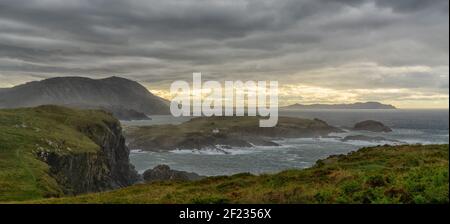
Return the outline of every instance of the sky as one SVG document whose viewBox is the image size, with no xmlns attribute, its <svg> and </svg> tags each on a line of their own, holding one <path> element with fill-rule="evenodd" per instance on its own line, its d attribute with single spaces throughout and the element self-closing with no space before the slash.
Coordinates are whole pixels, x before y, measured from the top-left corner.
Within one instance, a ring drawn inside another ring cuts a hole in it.
<svg viewBox="0 0 450 224">
<path fill-rule="evenodd" d="M 392 104 L 400 108 L 448 108 L 449 92 L 449 0 L 273 0 L 114 0 L 0 0 L 0 89 L 31 81 L 60 76 L 81 76 L 95 78 L 102 78 L 115 75 L 138 81 L 154 93 L 170 99 L 169 86 L 175 80 L 192 81 L 192 72 L 201 72 L 205 80 L 228 81 L 243 80 L 275 80 L 279 82 L 279 100 L 281 105 L 297 103 L 349 103 L 363 101 L 376 101 Z"/>
</svg>

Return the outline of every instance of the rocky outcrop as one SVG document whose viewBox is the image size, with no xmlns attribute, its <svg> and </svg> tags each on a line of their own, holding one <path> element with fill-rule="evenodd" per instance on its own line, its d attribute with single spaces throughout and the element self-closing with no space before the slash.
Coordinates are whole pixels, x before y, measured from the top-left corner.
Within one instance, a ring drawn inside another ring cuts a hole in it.
<svg viewBox="0 0 450 224">
<path fill-rule="evenodd" d="M 193 173 L 182 171 L 173 170 L 167 165 L 158 165 L 152 169 L 146 170 L 143 174 L 143 179 L 147 182 L 161 181 L 170 180 L 182 180 L 180 181 L 198 180 L 204 178 L 204 176 L 201 176 L 195 173 Z"/>
<path fill-rule="evenodd" d="M 355 130 L 359 130 L 375 132 L 390 132 L 393 130 L 382 123 L 377 121 L 371 120 L 367 120 L 365 121 L 359 122 L 354 125 L 353 129 Z"/>
<path fill-rule="evenodd" d="M 123 137 L 121 127 L 118 121 L 108 122 L 110 121 L 103 121 L 105 125 L 103 126 L 89 124 L 79 127 L 79 131 L 85 134 L 95 143 L 99 146 L 99 150 L 95 152 L 60 153 L 54 152 L 43 154 L 39 154 L 40 159 L 47 163 L 50 168 L 50 174 L 62 187 L 65 194 L 77 194 L 91 192 L 96 192 L 114 189 L 131 185 L 139 180 L 139 176 L 129 161 L 129 150 L 125 144 L 125 138 Z"/>
<path fill-rule="evenodd" d="M 352 136 L 347 136 L 342 139 L 342 141 L 359 141 L 376 142 L 387 142 L 385 141 L 400 143 L 400 141 L 392 139 L 388 139 L 380 136 L 374 136 L 376 137 L 361 135 L 350 135 Z"/>
<path fill-rule="evenodd" d="M 279 145 L 273 141 L 282 138 L 295 138 L 324 137 L 333 132 L 343 132 L 340 129 L 329 125 L 324 121 L 317 119 L 313 120 L 289 117 L 279 117 L 277 127 L 259 128 L 258 117 L 198 117 L 179 125 L 163 125 L 133 128 L 126 131 L 126 136 L 130 148 L 148 151 L 158 151 L 182 149 L 217 149 L 235 147 L 270 146 L 275 146 Z"/>
</svg>

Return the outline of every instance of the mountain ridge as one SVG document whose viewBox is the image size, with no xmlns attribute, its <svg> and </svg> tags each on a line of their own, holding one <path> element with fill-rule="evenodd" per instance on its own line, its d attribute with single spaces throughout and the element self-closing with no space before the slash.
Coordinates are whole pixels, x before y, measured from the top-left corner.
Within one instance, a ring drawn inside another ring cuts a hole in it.
<svg viewBox="0 0 450 224">
<path fill-rule="evenodd" d="M 114 114 L 123 114 L 124 111 L 131 110 L 141 114 L 150 115 L 169 114 L 169 105 L 168 101 L 151 93 L 143 86 L 135 81 L 115 76 L 101 79 L 93 79 L 85 77 L 72 76 L 70 77 L 58 77 L 46 79 L 39 81 L 33 81 L 10 88 L 2 89 L 0 97 L 0 108 L 9 108 L 32 107 L 51 104 L 81 108 L 99 108 L 109 110 Z"/>
</svg>

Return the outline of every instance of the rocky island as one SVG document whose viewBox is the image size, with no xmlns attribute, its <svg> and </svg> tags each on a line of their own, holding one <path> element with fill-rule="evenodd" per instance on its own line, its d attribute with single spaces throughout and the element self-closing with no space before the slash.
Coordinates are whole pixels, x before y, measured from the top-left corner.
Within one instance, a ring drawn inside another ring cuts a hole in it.
<svg viewBox="0 0 450 224">
<path fill-rule="evenodd" d="M 392 105 L 379 103 L 380 102 L 356 102 L 358 103 L 346 104 L 311 104 L 307 105 L 303 104 L 295 104 L 284 107 L 281 108 L 284 109 L 295 109 L 299 110 L 304 109 L 387 109 L 391 110 L 392 109 L 396 109 L 396 107 Z"/>
<path fill-rule="evenodd" d="M 179 125 L 162 125 L 142 127 L 130 127 L 125 132 L 128 144 L 130 148 L 148 151 L 159 151 L 181 149 L 205 149 L 212 148 L 217 149 L 221 147 L 250 147 L 255 145 L 262 146 L 275 146 L 278 144 L 272 141 L 281 138 L 320 137 L 325 137 L 334 132 L 343 132 L 338 128 L 334 127 L 319 119 L 307 119 L 288 117 L 280 117 L 276 127 L 266 128 L 260 128 L 258 124 L 260 118 L 256 117 L 198 117 Z"/>
<path fill-rule="evenodd" d="M 367 121 L 362 121 L 355 124 L 353 128 L 353 130 L 360 130 L 374 132 L 392 132 L 392 129 L 388 127 L 382 123 L 378 121 L 370 120 L 365 120 Z"/>
</svg>

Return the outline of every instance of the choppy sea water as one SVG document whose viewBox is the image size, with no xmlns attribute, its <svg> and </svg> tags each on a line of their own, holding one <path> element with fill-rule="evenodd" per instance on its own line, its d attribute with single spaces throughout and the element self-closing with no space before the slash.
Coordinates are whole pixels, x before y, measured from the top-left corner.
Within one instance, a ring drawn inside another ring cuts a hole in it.
<svg viewBox="0 0 450 224">
<path fill-rule="evenodd" d="M 449 144 L 449 131 L 448 124 L 449 110 L 314 110 L 300 111 L 290 110 L 280 112 L 281 116 L 287 116 L 311 118 L 318 118 L 326 121 L 330 124 L 345 129 L 360 121 L 370 119 L 381 121 L 392 128 L 394 132 L 386 133 L 378 133 L 349 131 L 345 133 L 333 133 L 330 138 L 305 138 L 285 139 L 277 141 L 281 146 L 224 149 L 220 150 L 176 150 L 168 152 L 143 152 L 138 149 L 132 149 L 130 159 L 138 171 L 142 172 L 159 164 L 167 164 L 173 169 L 187 171 L 209 176 L 222 175 L 227 175 L 244 172 L 248 172 L 257 174 L 264 173 L 272 173 L 294 168 L 304 168 L 312 166 L 318 159 L 322 159 L 335 154 L 345 154 L 365 146 L 370 146 L 388 144 Z M 176 124 L 186 121 L 188 118 L 174 118 L 170 116 L 154 116 L 152 121 L 143 121 L 125 122 L 124 125 L 153 125 L 169 123 Z M 359 134 L 370 136 L 378 136 L 397 141 L 382 141 L 378 142 L 358 141 L 341 142 L 340 137 Z"/>
</svg>

